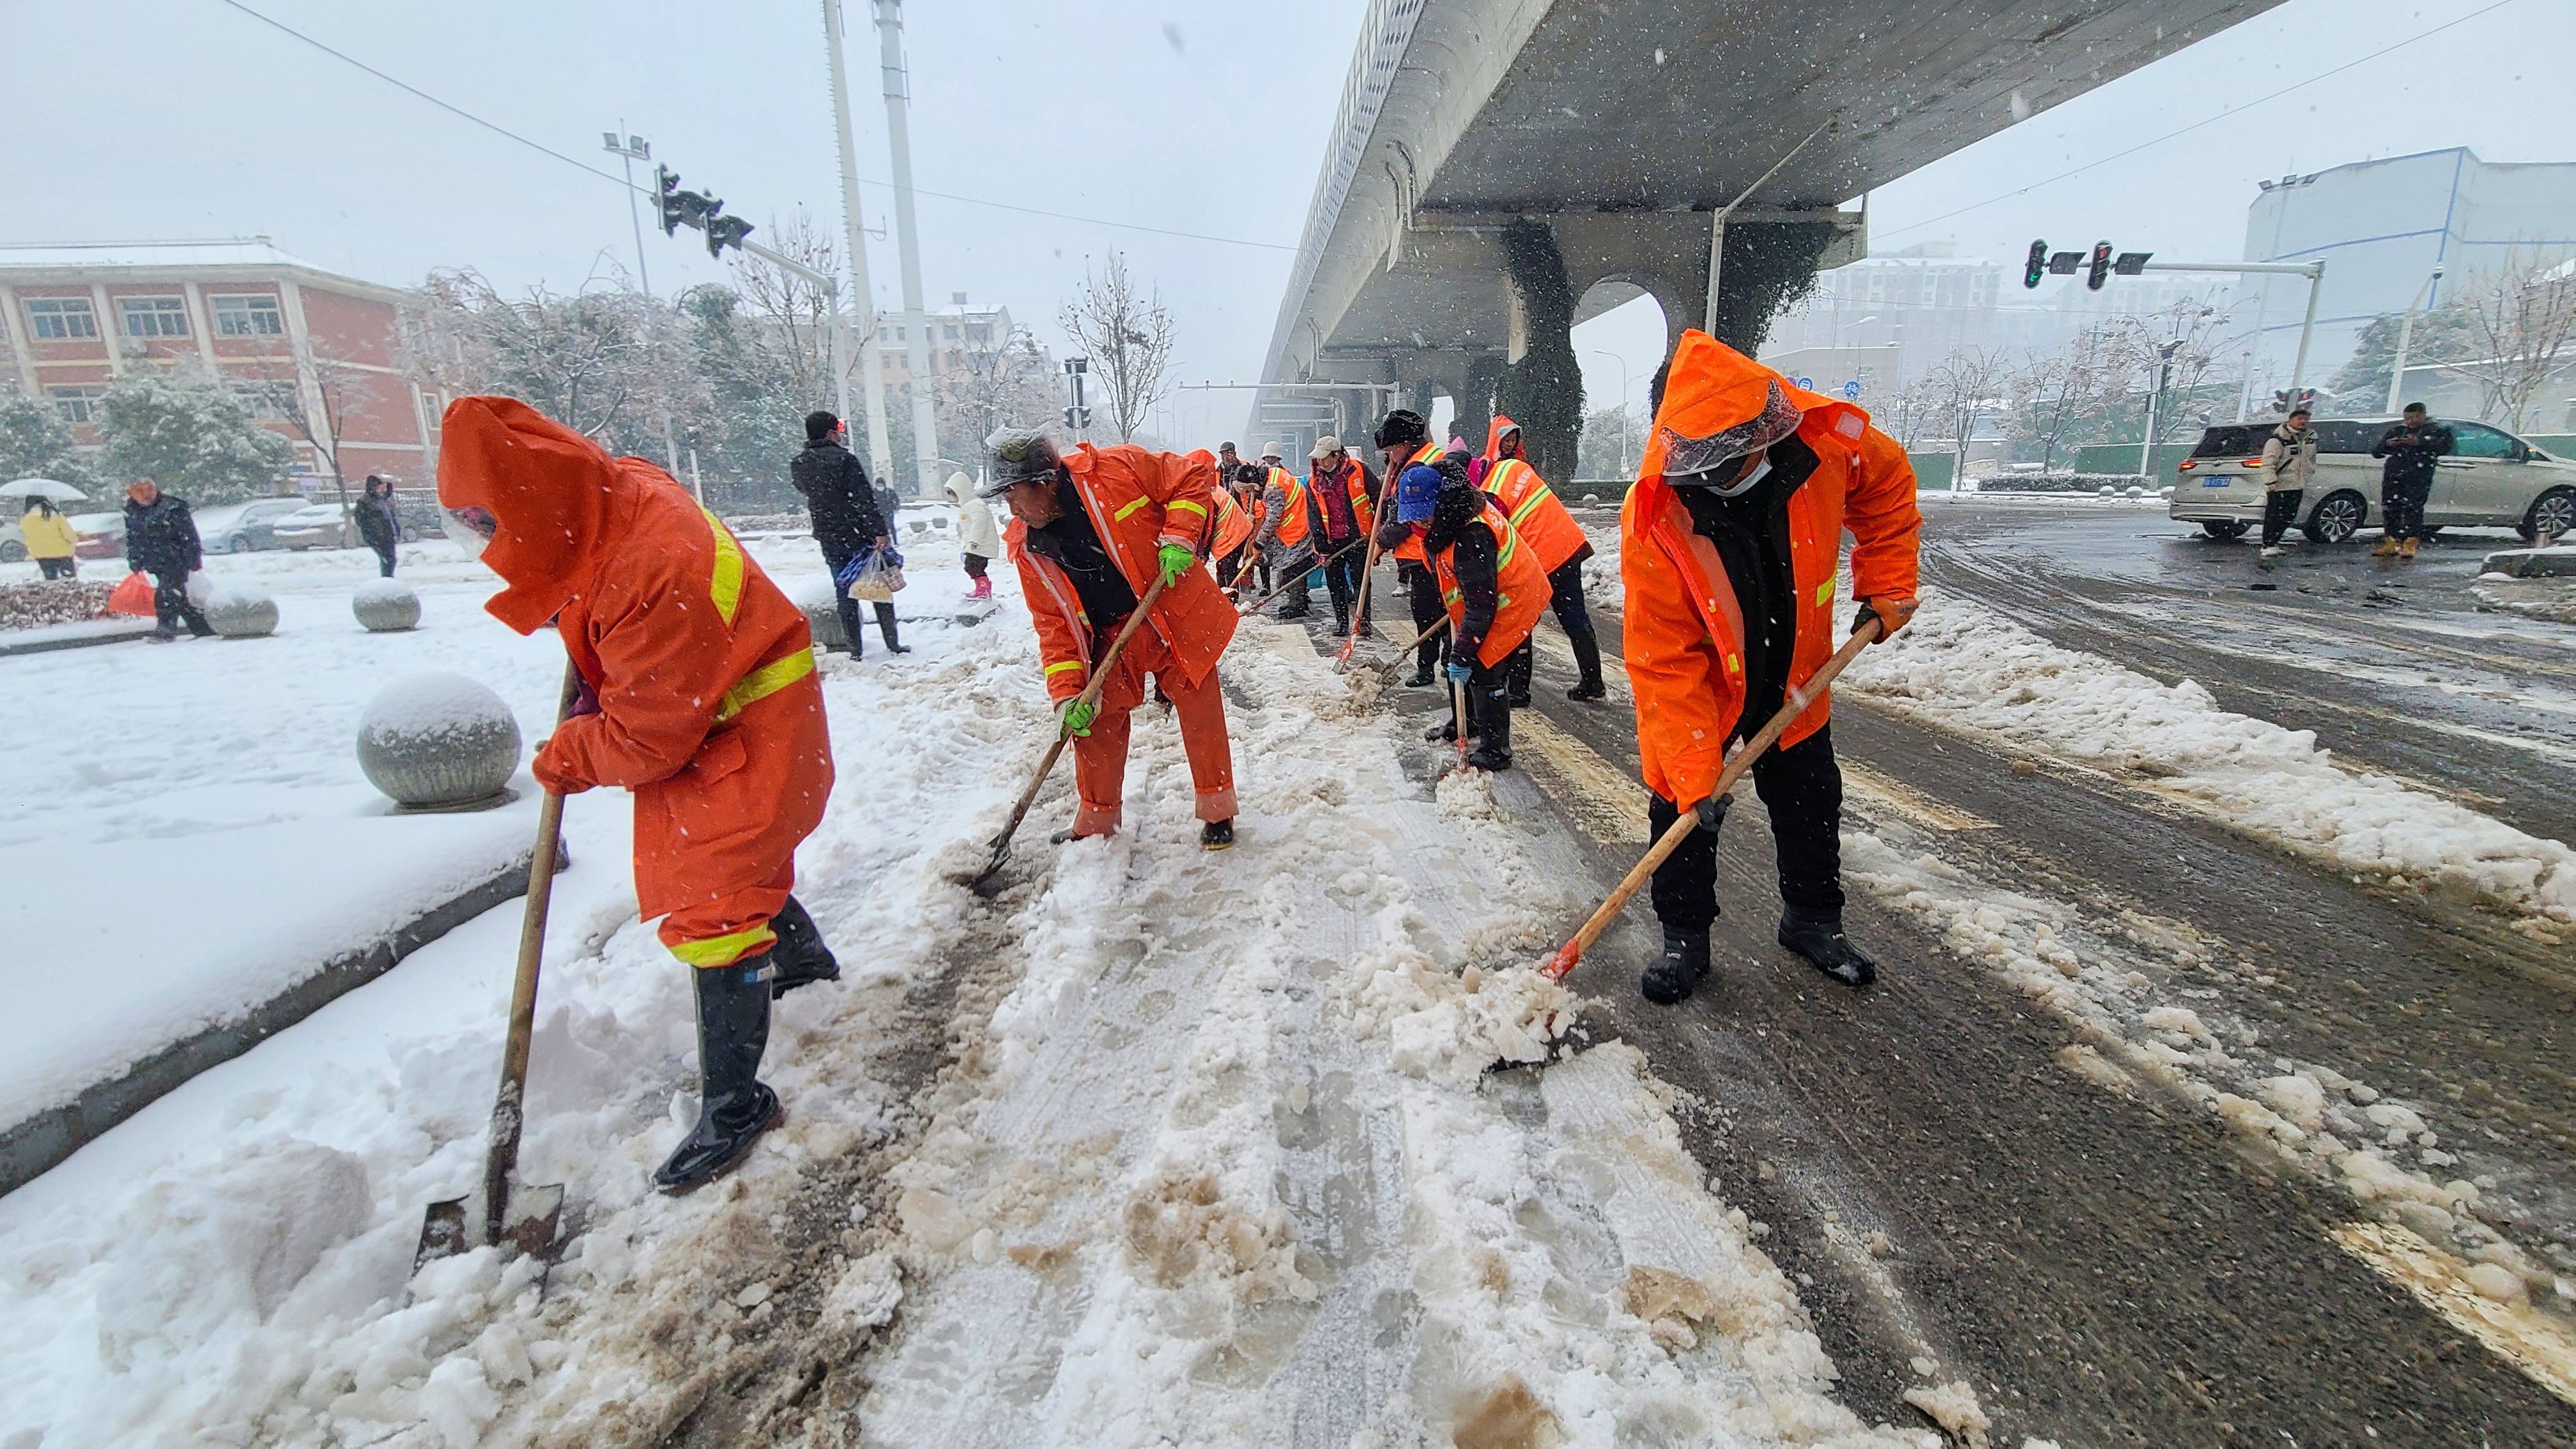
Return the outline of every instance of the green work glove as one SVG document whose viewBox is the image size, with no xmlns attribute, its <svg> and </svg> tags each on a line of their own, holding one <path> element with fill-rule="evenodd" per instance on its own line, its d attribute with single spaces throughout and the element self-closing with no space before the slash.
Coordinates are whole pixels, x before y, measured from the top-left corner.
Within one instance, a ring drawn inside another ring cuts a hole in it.
<svg viewBox="0 0 2576 1449">
<path fill-rule="evenodd" d="M 1098 704 L 1094 701 L 1077 698 L 1064 704 L 1060 716 L 1060 735 L 1087 737 L 1090 732 L 1089 727 L 1098 715 Z"/>
<path fill-rule="evenodd" d="M 1177 583 L 1181 575 L 1196 563 L 1196 553 L 1187 546 L 1164 542 L 1160 545 L 1158 557 L 1163 583 L 1167 588 Z"/>
</svg>

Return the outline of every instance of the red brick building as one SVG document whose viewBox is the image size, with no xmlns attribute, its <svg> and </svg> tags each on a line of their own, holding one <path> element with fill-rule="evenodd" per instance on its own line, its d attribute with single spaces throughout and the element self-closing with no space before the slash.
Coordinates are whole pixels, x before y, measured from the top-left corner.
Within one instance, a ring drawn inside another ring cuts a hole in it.
<svg viewBox="0 0 2576 1449">
<path fill-rule="evenodd" d="M 328 464 L 291 420 L 296 398 L 320 434 L 337 398 L 340 465 L 352 484 L 372 472 L 412 489 L 431 486 L 436 426 L 443 401 L 407 383 L 400 369 L 395 322 L 402 291 L 328 272 L 281 251 L 264 238 L 214 242 L 0 245 L 0 375 L 57 407 L 84 448 L 98 445 L 95 404 L 114 381 L 136 367 L 170 368 L 190 359 L 224 379 L 266 424 L 295 444 L 299 474 L 328 479 Z"/>
</svg>

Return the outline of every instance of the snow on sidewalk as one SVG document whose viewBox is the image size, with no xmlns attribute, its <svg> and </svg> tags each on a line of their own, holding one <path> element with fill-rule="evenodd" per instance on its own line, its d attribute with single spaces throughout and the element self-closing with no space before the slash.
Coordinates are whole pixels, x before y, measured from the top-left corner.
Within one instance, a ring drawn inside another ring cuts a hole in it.
<svg viewBox="0 0 2576 1449">
<path fill-rule="evenodd" d="M 2013 744 L 2139 778 L 2248 834 L 2272 839 L 2339 869 L 2440 889 L 2528 918 L 2576 922 L 2576 849 L 2525 833 L 2458 803 L 2383 775 L 2342 765 L 2316 744 L 2314 734 L 2220 709 L 2208 691 L 2187 678 L 2170 686 L 2091 654 L 2057 647 L 1963 596 L 1926 588 L 1920 615 L 1892 641 L 1865 651 L 1836 685 L 1841 690 L 1937 723 L 1999 737 Z"/>
</svg>

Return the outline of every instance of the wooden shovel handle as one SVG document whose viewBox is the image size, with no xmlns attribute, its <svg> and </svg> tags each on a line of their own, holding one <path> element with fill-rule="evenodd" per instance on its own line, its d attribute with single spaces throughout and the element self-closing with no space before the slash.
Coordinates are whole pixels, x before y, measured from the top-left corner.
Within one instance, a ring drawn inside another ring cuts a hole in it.
<svg viewBox="0 0 2576 1449">
<path fill-rule="evenodd" d="M 533 848 L 500 1081 L 493 1112 L 485 1178 L 486 1242 L 499 1242 L 504 1225 L 509 1183 L 515 1171 L 524 1120 L 524 1095 L 551 887 L 558 859 L 564 796 L 548 788 L 541 801 L 537 834 Z M 567 659 L 556 724 L 558 731 L 568 719 L 581 682 L 576 666 Z"/>
<path fill-rule="evenodd" d="M 1093 670 L 1089 679 L 1073 703 L 1096 703 L 1122 653 L 1162 592 L 1166 583 L 1159 573 Z M 1073 736 L 1059 724 L 1059 734 L 1043 758 L 1006 823 L 991 843 L 992 859 L 985 870 L 989 874 L 1028 813 L 1049 774 Z"/>
<path fill-rule="evenodd" d="M 1884 625 L 1874 612 L 1857 627 L 1849 640 L 1800 688 L 1790 691 L 1781 708 L 1723 767 L 1707 798 L 1722 796 L 1737 783 L 1751 766 L 1822 693 L 1862 649 L 1882 636 Z M 1666 830 L 1571 939 L 1541 969 L 1551 980 L 1562 980 L 1651 876 L 1699 824 L 1695 800 L 1686 804 L 1674 825 Z"/>
</svg>

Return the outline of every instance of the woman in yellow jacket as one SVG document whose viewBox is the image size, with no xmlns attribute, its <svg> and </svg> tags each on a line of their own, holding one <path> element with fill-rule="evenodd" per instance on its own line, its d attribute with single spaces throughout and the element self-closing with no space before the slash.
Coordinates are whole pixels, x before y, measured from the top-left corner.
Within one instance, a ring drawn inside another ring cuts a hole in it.
<svg viewBox="0 0 2576 1449">
<path fill-rule="evenodd" d="M 35 497 L 21 520 L 20 529 L 28 552 L 39 564 L 45 579 L 70 579 L 76 577 L 75 547 L 77 539 L 67 517 L 59 512 L 48 498 Z"/>
</svg>

